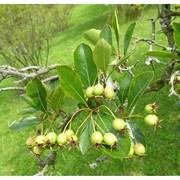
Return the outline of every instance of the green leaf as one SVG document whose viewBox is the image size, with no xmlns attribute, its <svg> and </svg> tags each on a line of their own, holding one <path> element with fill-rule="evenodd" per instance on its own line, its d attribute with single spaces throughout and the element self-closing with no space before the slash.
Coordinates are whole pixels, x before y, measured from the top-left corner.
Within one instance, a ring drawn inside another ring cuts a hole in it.
<svg viewBox="0 0 180 180">
<path fill-rule="evenodd" d="M 85 32 L 84 33 L 83 35 L 84 39 L 85 39 L 93 45 L 96 45 L 97 41 L 98 43 L 99 38 L 100 30 L 95 29 L 91 29 Z"/>
<path fill-rule="evenodd" d="M 12 130 L 21 130 L 28 127 L 33 126 L 37 124 L 42 122 L 42 119 L 40 119 L 34 116 L 28 116 L 30 117 L 21 118 L 23 119 L 16 120 L 13 122 L 11 124 L 9 128 Z"/>
<path fill-rule="evenodd" d="M 164 51 L 150 51 L 145 53 L 142 55 L 155 56 L 153 57 L 164 58 L 179 59 L 180 59 L 180 57 L 172 53 Z"/>
<path fill-rule="evenodd" d="M 93 128 L 92 121 L 89 119 L 86 126 L 84 130 L 80 136 L 79 141 L 79 147 L 82 154 L 85 154 L 92 146 L 90 139 L 90 137 L 93 132 Z"/>
<path fill-rule="evenodd" d="M 111 57 L 111 47 L 104 39 L 100 39 L 102 40 L 99 40 L 94 49 L 93 54 L 93 58 L 94 62 L 98 68 L 100 68 L 105 74 Z"/>
<path fill-rule="evenodd" d="M 149 72 L 145 72 L 138 75 L 136 77 L 132 79 L 128 94 L 128 103 L 127 110 L 130 111 L 136 104 L 141 96 L 145 91 L 152 80 L 154 76 L 154 73 L 151 71 L 147 71 Z"/>
<path fill-rule="evenodd" d="M 54 79 L 50 81 L 49 84 L 50 93 L 52 93 L 60 84 L 59 79 Z"/>
<path fill-rule="evenodd" d="M 37 78 L 35 78 L 35 79 L 28 83 L 26 89 L 26 94 L 31 98 L 34 105 L 35 105 L 36 109 L 40 110 L 46 113 L 47 113 L 47 108 L 46 95 L 47 97 L 46 93 L 46 90 L 41 81 Z"/>
<path fill-rule="evenodd" d="M 54 91 L 51 97 L 51 107 L 56 113 L 62 106 L 64 97 L 64 93 L 59 85 Z"/>
<path fill-rule="evenodd" d="M 180 24 L 176 23 L 177 22 L 173 22 L 172 26 L 174 30 L 174 34 L 172 35 L 174 35 L 174 39 L 178 50 L 180 53 Z"/>
<path fill-rule="evenodd" d="M 117 136 L 118 140 L 118 144 L 117 149 L 110 149 L 109 147 L 105 146 L 102 147 L 102 149 L 105 153 L 114 158 L 122 158 L 127 157 L 128 154 L 130 149 L 131 143 L 130 136 L 129 138 L 129 133 L 126 133 L 123 135 L 117 132 L 111 132 L 113 133 Z"/>
<path fill-rule="evenodd" d="M 87 45 L 82 43 L 76 49 L 74 55 L 74 59 L 76 71 L 79 75 L 82 82 L 85 88 L 86 88 L 92 85 L 95 81 L 97 77 L 97 68 L 95 64 L 94 63 L 93 59 L 92 52 L 91 48 Z"/>
<path fill-rule="evenodd" d="M 134 33 L 134 28 L 136 24 L 136 22 L 135 22 L 131 24 L 130 25 L 127 30 L 125 35 L 124 42 L 124 55 L 126 55 L 128 48 L 132 37 L 133 31 Z"/>
<path fill-rule="evenodd" d="M 134 120 L 126 120 L 126 122 L 128 126 L 127 126 L 129 130 L 130 136 L 134 144 L 138 143 L 142 143 L 146 148 L 146 142 L 145 137 L 143 133 L 136 123 L 134 122 L 132 121 Z"/>
<path fill-rule="evenodd" d="M 116 42 L 117 42 L 118 52 L 120 48 L 119 47 L 119 41 L 120 35 L 119 26 L 118 19 L 116 11 L 115 10 L 114 15 L 112 19 L 112 26 L 115 32 Z"/>
<path fill-rule="evenodd" d="M 109 25 L 105 25 L 101 31 L 100 36 L 99 34 L 99 39 L 105 39 L 112 47 L 112 37 L 111 26 Z"/>
<path fill-rule="evenodd" d="M 131 83 L 132 77 L 132 75 L 128 73 L 129 74 L 125 75 L 122 79 L 121 77 L 120 89 L 117 94 L 119 99 L 122 105 L 124 103 L 126 98 L 128 94 L 129 88 Z"/>
<path fill-rule="evenodd" d="M 33 103 L 32 99 L 25 94 L 21 95 L 21 98 L 30 106 L 34 108 L 36 108 L 35 104 Z"/>
<path fill-rule="evenodd" d="M 40 112 L 40 111 L 34 108 L 30 107 L 31 108 L 27 108 L 23 110 L 22 110 L 19 112 L 17 113 L 20 115 L 28 114 L 32 114 L 35 113 Z"/>
<path fill-rule="evenodd" d="M 66 66 L 58 66 L 57 69 L 60 79 L 61 87 L 65 94 L 66 94 L 72 98 L 75 99 L 80 102 L 86 105 L 87 107 L 87 104 L 84 95 L 82 84 L 79 78 L 79 77 L 70 67 Z"/>
</svg>

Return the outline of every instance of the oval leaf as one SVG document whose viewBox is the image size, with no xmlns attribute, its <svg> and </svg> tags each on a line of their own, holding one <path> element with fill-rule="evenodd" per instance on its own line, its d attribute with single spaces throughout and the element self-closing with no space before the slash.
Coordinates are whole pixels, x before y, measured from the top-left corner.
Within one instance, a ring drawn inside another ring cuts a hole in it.
<svg viewBox="0 0 180 180">
<path fill-rule="evenodd" d="M 64 94 L 60 86 L 58 86 L 54 91 L 51 97 L 51 105 L 52 109 L 56 112 L 62 107 L 64 96 Z"/>
<path fill-rule="evenodd" d="M 97 43 L 99 38 L 100 30 L 95 29 L 91 29 L 85 32 L 84 33 L 83 35 L 84 39 L 85 39 L 93 45 L 97 45 L 95 44 Z"/>
<path fill-rule="evenodd" d="M 89 87 L 90 86 L 95 82 L 97 75 L 97 68 L 93 61 L 92 51 L 90 47 L 89 46 L 82 43 L 76 49 L 74 55 L 74 59 L 76 71 L 79 75 L 82 82 L 85 88 Z"/>
<path fill-rule="evenodd" d="M 24 109 L 17 113 L 20 115 L 28 114 L 32 114 L 35 113 L 40 112 L 40 111 L 34 108 L 31 107 L 29 108 Z"/>
<path fill-rule="evenodd" d="M 180 53 L 180 24 L 176 23 L 175 21 L 172 25 L 172 26 L 174 30 L 174 34 L 172 35 L 174 35 L 174 39 L 178 50 Z"/>
<path fill-rule="evenodd" d="M 128 130 L 129 128 L 130 136 L 134 144 L 138 143 L 142 143 L 145 147 L 146 146 L 146 142 L 145 137 L 143 133 L 139 127 L 138 127 L 136 123 L 131 120 L 126 120 L 127 126 Z"/>
<path fill-rule="evenodd" d="M 82 103 L 86 105 L 87 107 L 87 104 L 85 100 L 82 84 L 79 78 L 79 77 L 70 67 L 66 66 L 58 66 L 57 69 L 58 73 L 60 77 L 60 79 L 61 87 L 64 92 L 65 93 L 72 98 L 73 98 Z"/>
<path fill-rule="evenodd" d="M 98 68 L 100 68 L 105 74 L 111 57 L 111 47 L 104 39 L 100 39 L 102 40 L 99 40 L 94 49 L 93 54 L 93 58 L 94 62 Z"/>
<path fill-rule="evenodd" d="M 101 31 L 100 36 L 99 34 L 99 39 L 103 39 L 101 38 L 105 39 L 112 47 L 112 36 L 111 27 L 109 25 L 105 25 Z"/>
<path fill-rule="evenodd" d="M 87 125 L 84 130 L 80 136 L 79 141 L 79 147 L 82 154 L 85 154 L 92 146 L 90 139 L 90 137 L 93 132 L 93 128 L 92 121 L 89 119 L 87 123 Z"/>
<path fill-rule="evenodd" d="M 179 59 L 180 59 L 180 57 L 172 53 L 164 51 L 150 51 L 145 53 L 142 55 L 154 56 L 155 57 L 164 58 Z"/>
<path fill-rule="evenodd" d="M 124 42 L 124 55 L 126 55 L 128 48 L 132 37 L 133 31 L 134 33 L 134 28 L 136 24 L 136 22 L 135 22 L 131 24 L 130 25 L 127 30 L 125 35 Z"/>
<path fill-rule="evenodd" d="M 47 109 L 46 94 L 46 90 L 41 81 L 37 78 L 35 78 L 35 79 L 28 83 L 26 89 L 26 94 L 31 98 L 34 105 L 35 105 L 36 109 L 38 109 L 46 113 L 47 113 Z"/>
<path fill-rule="evenodd" d="M 126 98 L 128 94 L 129 88 L 131 83 L 132 77 L 132 75 L 128 73 L 125 77 L 121 78 L 120 89 L 117 94 L 119 99 L 122 105 L 124 103 Z"/>
<path fill-rule="evenodd" d="M 137 76 L 136 77 L 132 79 L 130 87 L 128 94 L 128 103 L 127 110 L 130 111 L 136 104 L 141 96 L 145 91 L 152 80 L 154 76 L 154 73 L 151 71 L 143 73 L 142 73 Z"/>
<path fill-rule="evenodd" d="M 29 116 L 31 117 L 27 117 L 17 120 L 16 120 L 13 122 L 11 124 L 9 128 L 12 130 L 21 130 L 28 127 L 35 125 L 42 122 L 42 119 L 40 119 L 34 116 Z"/>
</svg>

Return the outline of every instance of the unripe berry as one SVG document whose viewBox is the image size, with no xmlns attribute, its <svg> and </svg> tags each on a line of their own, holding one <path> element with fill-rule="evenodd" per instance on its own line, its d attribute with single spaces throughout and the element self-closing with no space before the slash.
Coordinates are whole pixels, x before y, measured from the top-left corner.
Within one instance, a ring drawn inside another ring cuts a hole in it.
<svg viewBox="0 0 180 180">
<path fill-rule="evenodd" d="M 117 118 L 113 121 L 112 126 L 116 131 L 120 131 L 121 130 L 125 127 L 126 123 L 123 119 L 122 119 Z"/>
<path fill-rule="evenodd" d="M 139 156 L 140 154 L 140 156 L 144 154 L 145 154 L 145 148 L 143 144 L 139 143 L 138 142 L 135 146 L 134 144 L 134 153 Z"/>
<path fill-rule="evenodd" d="M 64 145 L 67 141 L 67 137 L 65 133 L 60 133 L 57 137 L 57 143 L 60 145 Z"/>
<path fill-rule="evenodd" d="M 65 131 L 66 137 L 67 135 L 67 140 L 71 140 L 71 138 L 74 134 L 74 131 L 70 129 L 69 129 Z"/>
<path fill-rule="evenodd" d="M 94 145 L 99 144 L 101 144 L 103 140 L 103 136 L 102 135 L 99 131 L 94 131 L 96 132 L 92 132 L 94 133 L 92 134 L 90 139 L 92 144 Z"/>
<path fill-rule="evenodd" d="M 26 146 L 27 144 L 28 148 L 33 148 L 36 144 L 35 139 L 33 137 L 29 137 L 26 141 Z"/>
<path fill-rule="evenodd" d="M 114 97 L 114 92 L 113 88 L 109 87 L 111 86 L 106 86 L 104 90 L 104 96 L 108 99 L 113 99 Z"/>
<path fill-rule="evenodd" d="M 36 141 L 37 144 L 41 145 L 45 145 L 47 141 L 47 140 L 46 136 L 42 135 L 38 135 L 40 136 L 37 136 L 35 141 Z"/>
<path fill-rule="evenodd" d="M 93 90 L 93 94 L 97 96 L 101 96 L 103 93 L 104 89 L 102 85 L 100 84 L 98 84 L 94 86 Z"/>
<path fill-rule="evenodd" d="M 57 139 L 57 137 L 56 133 L 52 132 L 51 132 L 47 134 L 46 137 L 48 141 L 52 144 L 55 144 Z"/>
<path fill-rule="evenodd" d="M 71 137 L 71 141 L 73 141 L 77 142 L 78 141 L 78 137 L 76 135 L 72 135 Z"/>
<path fill-rule="evenodd" d="M 157 116 L 153 114 L 151 114 L 147 115 L 144 119 L 145 124 L 149 125 L 147 126 L 152 126 L 156 125 L 158 121 L 158 117 Z"/>
<path fill-rule="evenodd" d="M 39 148 L 36 146 L 34 146 L 33 151 L 36 155 L 40 155 L 41 154 L 43 150 Z"/>
<path fill-rule="evenodd" d="M 153 113 L 153 110 L 150 104 L 148 104 L 146 105 L 144 111 L 145 109 L 145 112 L 150 114 Z"/>
<path fill-rule="evenodd" d="M 128 156 L 133 156 L 134 154 L 134 147 L 132 146 L 131 145 L 130 150 L 128 154 Z"/>
<path fill-rule="evenodd" d="M 104 135 L 103 140 L 105 143 L 106 144 L 110 146 L 112 146 L 116 144 L 117 142 L 118 141 L 116 136 L 112 133 L 108 133 Z"/>
<path fill-rule="evenodd" d="M 89 98 L 93 97 L 93 92 L 94 88 L 91 86 L 87 88 L 85 92 L 87 98 Z"/>
</svg>

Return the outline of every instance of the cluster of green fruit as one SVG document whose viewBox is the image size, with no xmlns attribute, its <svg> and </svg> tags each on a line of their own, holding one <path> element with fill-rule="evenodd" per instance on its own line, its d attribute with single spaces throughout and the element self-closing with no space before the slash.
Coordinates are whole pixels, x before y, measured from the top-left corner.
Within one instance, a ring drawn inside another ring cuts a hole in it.
<svg viewBox="0 0 180 180">
<path fill-rule="evenodd" d="M 85 93 L 87 98 L 91 98 L 95 96 L 100 96 L 104 95 L 104 97 L 110 100 L 114 98 L 114 92 L 113 88 L 107 85 L 105 88 L 100 84 L 96 84 L 95 86 L 91 86 L 86 89 Z"/>
<path fill-rule="evenodd" d="M 41 155 L 43 151 L 44 148 L 54 146 L 56 145 L 60 147 L 64 146 L 67 143 L 72 146 L 76 146 L 78 141 L 78 137 L 75 135 L 73 130 L 69 129 L 64 132 L 63 132 L 58 135 L 54 132 L 50 132 L 46 135 L 38 135 L 36 138 L 30 137 L 26 140 L 26 144 L 28 148 L 32 150 L 32 152 L 36 155 Z"/>
<path fill-rule="evenodd" d="M 145 116 L 144 120 L 145 124 L 147 124 L 149 126 L 154 126 L 159 125 L 159 120 L 157 116 L 155 115 L 157 107 L 158 106 L 154 103 L 152 104 L 147 104 L 145 107 L 145 112 L 149 114 L 146 116 Z"/>
</svg>

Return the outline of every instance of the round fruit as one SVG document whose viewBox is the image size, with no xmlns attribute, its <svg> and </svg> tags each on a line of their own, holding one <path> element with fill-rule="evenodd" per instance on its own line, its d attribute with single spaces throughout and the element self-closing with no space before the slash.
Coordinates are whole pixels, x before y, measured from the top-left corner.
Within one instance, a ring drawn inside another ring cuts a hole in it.
<svg viewBox="0 0 180 180">
<path fill-rule="evenodd" d="M 94 86 L 93 90 L 93 94 L 97 96 L 101 96 L 103 94 L 104 90 L 103 86 L 100 84 L 98 84 Z"/>
<path fill-rule="evenodd" d="M 36 146 L 34 146 L 33 151 L 34 153 L 40 155 L 42 153 L 42 149 L 41 149 Z"/>
<path fill-rule="evenodd" d="M 74 131 L 70 129 L 69 129 L 65 131 L 66 137 L 67 135 L 67 140 L 71 140 L 71 138 L 74 134 Z"/>
<path fill-rule="evenodd" d="M 107 145 L 112 146 L 116 144 L 117 142 L 117 137 L 112 133 L 108 133 L 104 135 L 103 140 Z"/>
<path fill-rule="evenodd" d="M 99 131 L 94 131 L 96 132 L 92 132 L 94 133 L 92 134 L 90 139 L 92 144 L 94 145 L 99 144 L 101 144 L 103 140 L 103 136 L 102 135 Z"/>
<path fill-rule="evenodd" d="M 104 90 L 104 96 L 108 99 L 113 99 L 114 97 L 114 92 L 113 88 L 109 87 L 111 86 L 106 86 Z"/>
<path fill-rule="evenodd" d="M 38 135 L 40 136 L 37 136 L 35 141 L 36 141 L 37 144 L 41 145 L 45 145 L 47 141 L 47 140 L 46 136 L 42 135 Z"/>
<path fill-rule="evenodd" d="M 87 98 L 89 98 L 93 97 L 93 89 L 95 89 L 91 86 L 87 88 L 85 93 Z"/>
<path fill-rule="evenodd" d="M 34 147 L 36 144 L 35 139 L 33 137 L 29 137 L 26 141 L 26 145 L 30 148 Z"/>
<path fill-rule="evenodd" d="M 149 104 L 148 103 L 145 107 L 144 111 L 145 109 L 145 113 L 146 112 L 150 114 L 153 113 L 153 109 L 151 105 Z"/>
<path fill-rule="evenodd" d="M 113 121 L 112 126 L 115 130 L 120 131 L 121 130 L 125 127 L 126 123 L 123 119 L 119 119 L 117 118 Z"/>
<path fill-rule="evenodd" d="M 57 137 L 56 133 L 52 132 L 51 132 L 47 134 L 46 137 L 51 144 L 55 144 L 56 143 Z"/>
<path fill-rule="evenodd" d="M 60 145 L 64 145 L 67 141 L 67 135 L 64 133 L 60 133 L 57 137 L 57 143 Z"/>
<path fill-rule="evenodd" d="M 71 137 L 71 141 L 73 141 L 77 142 L 78 141 L 78 137 L 76 135 L 72 135 Z"/>
<path fill-rule="evenodd" d="M 137 155 L 141 155 L 145 154 L 145 148 L 143 144 L 139 143 L 138 142 L 135 146 L 134 144 L 134 153 Z"/>
<path fill-rule="evenodd" d="M 132 145 L 130 148 L 129 154 L 128 152 L 128 156 L 133 156 L 134 154 L 134 149 Z"/>
<path fill-rule="evenodd" d="M 157 116 L 153 114 L 151 114 L 147 115 L 144 119 L 144 122 L 149 126 L 153 126 L 157 124 L 158 120 L 158 117 Z"/>
</svg>

